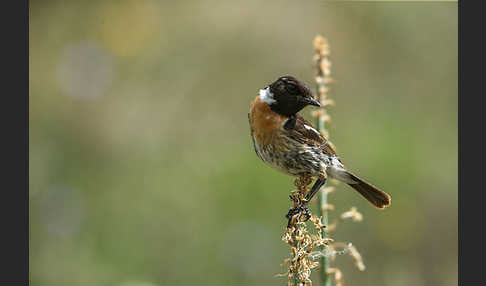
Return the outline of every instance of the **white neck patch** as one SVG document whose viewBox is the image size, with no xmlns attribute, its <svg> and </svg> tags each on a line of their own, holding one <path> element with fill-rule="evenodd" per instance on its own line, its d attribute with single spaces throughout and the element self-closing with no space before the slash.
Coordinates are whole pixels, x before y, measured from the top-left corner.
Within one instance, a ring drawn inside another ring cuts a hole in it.
<svg viewBox="0 0 486 286">
<path fill-rule="evenodd" d="M 273 94 L 270 91 L 269 87 L 265 88 L 267 89 L 261 89 L 259 92 L 260 100 L 267 103 L 267 104 L 271 105 L 271 104 L 276 102 L 277 101 L 273 98 Z"/>
</svg>

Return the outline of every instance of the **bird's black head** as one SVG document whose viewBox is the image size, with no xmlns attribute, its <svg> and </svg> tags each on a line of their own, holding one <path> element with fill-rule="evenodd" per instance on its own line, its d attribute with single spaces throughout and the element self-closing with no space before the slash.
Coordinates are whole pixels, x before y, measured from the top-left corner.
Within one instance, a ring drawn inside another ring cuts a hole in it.
<svg viewBox="0 0 486 286">
<path fill-rule="evenodd" d="M 264 101 L 268 103 L 273 111 L 284 116 L 290 116 L 295 114 L 308 105 L 320 106 L 319 102 L 314 99 L 312 92 L 307 86 L 294 77 L 290 76 L 284 76 L 279 78 L 265 89 L 260 91 L 260 98 Z"/>
</svg>

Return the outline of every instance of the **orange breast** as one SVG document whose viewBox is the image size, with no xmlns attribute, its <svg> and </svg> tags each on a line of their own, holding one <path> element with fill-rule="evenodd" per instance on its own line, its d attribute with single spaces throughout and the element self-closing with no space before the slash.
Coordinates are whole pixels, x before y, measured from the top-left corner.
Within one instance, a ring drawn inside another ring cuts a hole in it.
<svg viewBox="0 0 486 286">
<path fill-rule="evenodd" d="M 271 110 L 268 104 L 260 100 L 258 95 L 251 104 L 250 111 L 250 123 L 253 137 L 257 140 L 260 145 L 265 145 L 270 143 L 277 138 L 278 133 L 281 132 L 281 128 L 287 119 L 287 117 L 280 115 L 276 113 Z"/>
</svg>

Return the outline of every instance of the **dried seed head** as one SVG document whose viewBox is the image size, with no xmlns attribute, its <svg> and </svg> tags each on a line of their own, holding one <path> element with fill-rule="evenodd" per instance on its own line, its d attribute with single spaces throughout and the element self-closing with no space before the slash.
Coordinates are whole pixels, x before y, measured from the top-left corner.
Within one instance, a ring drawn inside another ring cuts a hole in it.
<svg viewBox="0 0 486 286">
<path fill-rule="evenodd" d="M 363 220 L 363 218 L 362 214 L 358 212 L 356 207 L 350 207 L 352 208 L 348 211 L 341 214 L 341 219 L 346 219 L 351 218 L 353 222 L 358 222 Z"/>
<path fill-rule="evenodd" d="M 364 271 L 366 267 L 365 266 L 362 260 L 362 258 L 360 254 L 354 246 L 350 243 L 348 247 L 350 255 L 352 256 L 355 262 L 356 267 L 361 271 Z"/>
<path fill-rule="evenodd" d="M 320 101 L 321 105 L 324 106 L 331 106 L 329 105 L 333 106 L 335 105 L 335 101 L 331 99 L 324 99 Z"/>
<path fill-rule="evenodd" d="M 322 222 L 322 218 L 312 214 L 309 219 L 313 226 L 317 234 L 309 233 L 306 222 L 302 221 L 297 214 L 295 221 L 291 221 L 290 227 L 286 228 L 284 235 L 282 236 L 282 240 L 289 244 L 291 251 L 291 258 L 285 259 L 283 265 L 287 265 L 287 272 L 278 276 L 287 276 L 290 282 L 296 280 L 303 285 L 313 285 L 310 279 L 311 271 L 319 266 L 319 262 L 313 258 L 315 248 L 322 246 L 326 249 L 330 239 L 322 237 L 322 230 L 326 227 Z M 308 186 L 312 181 L 312 177 L 305 175 L 297 179 L 293 182 L 298 189 L 291 192 L 290 197 L 294 205 L 303 202 L 305 195 L 308 190 Z"/>
<path fill-rule="evenodd" d="M 343 284 L 343 279 L 342 272 L 337 268 L 328 268 L 327 273 L 331 275 L 331 274 L 335 274 L 334 275 L 336 286 L 342 286 Z"/>
<path fill-rule="evenodd" d="M 335 187 L 331 186 L 330 187 L 326 187 L 322 190 L 327 194 L 329 194 L 335 191 Z"/>
<path fill-rule="evenodd" d="M 334 220 L 332 224 L 330 224 L 326 227 L 326 231 L 327 233 L 335 231 L 335 230 L 337 226 L 337 222 L 338 224 L 337 220 Z"/>
<path fill-rule="evenodd" d="M 323 115 L 324 113 L 325 112 L 321 109 L 317 110 L 315 110 L 311 112 L 311 116 L 315 117 L 319 117 Z"/>
<path fill-rule="evenodd" d="M 314 49 L 316 53 L 321 55 L 322 56 L 328 56 L 329 54 L 329 47 L 327 39 L 320 35 L 319 35 L 315 37 L 313 43 Z"/>
<path fill-rule="evenodd" d="M 331 204 L 326 204 L 322 206 L 321 207 L 322 212 L 324 212 L 330 210 L 332 210 L 330 211 L 334 210 L 334 206 Z"/>
<path fill-rule="evenodd" d="M 330 69 L 332 65 L 328 58 L 326 57 L 321 60 L 320 67 L 323 72 L 324 76 L 328 77 L 331 73 L 331 71 Z"/>
</svg>

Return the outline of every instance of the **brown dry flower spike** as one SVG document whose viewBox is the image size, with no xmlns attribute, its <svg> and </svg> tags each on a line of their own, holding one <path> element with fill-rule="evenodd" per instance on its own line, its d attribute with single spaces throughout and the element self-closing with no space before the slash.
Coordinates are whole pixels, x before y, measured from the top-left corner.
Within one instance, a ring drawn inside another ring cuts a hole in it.
<svg viewBox="0 0 486 286">
<path fill-rule="evenodd" d="M 311 214 L 310 219 L 317 233 L 313 234 L 309 233 L 306 224 L 298 214 L 291 218 L 290 222 L 281 240 L 289 244 L 291 251 L 291 258 L 285 260 L 283 265 L 288 265 L 287 272 L 279 276 L 286 275 L 289 280 L 288 285 L 292 285 L 293 280 L 300 286 L 313 285 L 310 277 L 311 271 L 320 265 L 312 256 L 312 252 L 316 247 L 325 246 L 329 243 L 329 239 L 322 238 L 322 232 L 325 227 L 322 223 L 321 218 Z M 305 200 L 305 195 L 308 191 L 308 186 L 312 181 L 311 176 L 305 175 L 296 179 L 294 183 L 297 188 L 297 190 L 291 192 L 290 197 L 295 207 Z"/>
<path fill-rule="evenodd" d="M 322 281 L 325 286 L 330 285 L 330 275 L 334 276 L 335 286 L 343 286 L 343 274 L 338 268 L 329 268 L 329 262 L 334 260 L 337 255 L 349 253 L 359 270 L 363 271 L 365 267 L 361 256 L 357 250 L 351 243 L 335 242 L 327 236 L 329 232 L 335 231 L 339 220 L 334 220 L 332 224 L 326 226 L 328 211 L 334 210 L 334 205 L 327 203 L 327 195 L 334 191 L 334 187 L 328 185 L 323 189 L 318 205 L 318 210 L 321 215 L 317 216 L 311 213 L 309 220 L 314 227 L 312 234 L 307 228 L 308 224 L 300 213 L 290 218 L 288 225 L 282 237 L 283 241 L 289 245 L 291 257 L 284 260 L 282 267 L 287 267 L 287 271 L 276 276 L 286 276 L 288 280 L 287 286 L 296 285 L 302 286 L 313 285 L 310 277 L 311 271 L 321 265 Z M 315 81 L 317 85 L 317 92 L 316 99 L 320 102 L 322 107 L 334 105 L 334 101 L 326 96 L 329 91 L 328 84 L 334 83 L 334 79 L 330 77 L 332 65 L 328 57 L 330 53 L 329 44 L 325 38 L 319 35 L 312 41 L 315 54 L 313 58 L 315 71 Z M 294 208 L 299 206 L 303 203 L 312 179 L 309 175 L 303 175 L 295 180 L 294 185 L 298 188 L 292 191 L 289 197 Z M 316 118 L 317 128 L 322 135 L 329 138 L 324 124 L 331 122 L 331 118 L 324 107 L 310 113 Z M 342 220 L 350 219 L 356 222 L 364 220 L 362 214 L 353 206 L 349 211 L 342 213 L 338 218 Z M 328 183 L 336 184 L 336 180 L 330 178 Z M 328 140 L 328 144 L 336 150 L 334 145 Z"/>
<path fill-rule="evenodd" d="M 341 219 L 346 219 L 351 218 L 353 222 L 358 222 L 363 220 L 363 218 L 362 214 L 358 212 L 356 207 L 352 207 L 349 211 L 345 212 L 342 214 L 341 215 Z"/>
<path fill-rule="evenodd" d="M 343 286 L 343 281 L 342 272 L 337 268 L 328 268 L 327 271 L 328 274 L 334 274 L 335 282 L 335 286 Z"/>
</svg>

